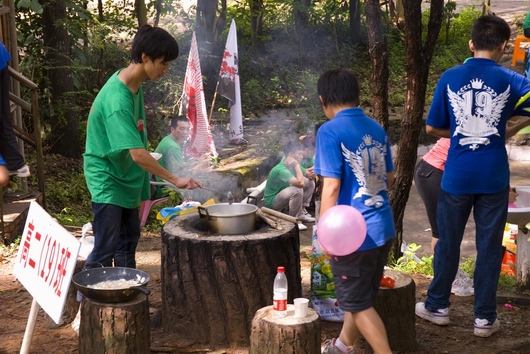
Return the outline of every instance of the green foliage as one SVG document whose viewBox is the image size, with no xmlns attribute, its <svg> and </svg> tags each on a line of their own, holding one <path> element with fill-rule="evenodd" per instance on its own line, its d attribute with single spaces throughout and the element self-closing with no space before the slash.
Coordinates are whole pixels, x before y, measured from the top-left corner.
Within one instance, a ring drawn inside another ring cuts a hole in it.
<svg viewBox="0 0 530 354">
<path fill-rule="evenodd" d="M 473 258 L 462 258 L 462 259 L 464 262 L 460 265 L 460 269 L 466 273 L 472 278 L 474 277 L 475 263 L 475 259 Z"/>
<path fill-rule="evenodd" d="M 396 261 L 391 263 L 390 267 L 395 270 L 407 273 L 419 273 L 429 275 L 434 275 L 433 266 L 433 256 L 428 257 L 424 256 L 420 261 L 416 255 L 416 253 L 422 246 L 412 243 L 409 244 L 404 252 L 404 255 Z"/>
<path fill-rule="evenodd" d="M 55 178 L 48 180 L 46 188 L 47 208 L 49 213 L 58 220 L 61 225 L 72 225 L 77 226 L 82 225 L 92 220 L 91 201 L 90 194 L 86 185 L 84 175 L 81 173 L 69 171 L 60 171 Z"/>
<path fill-rule="evenodd" d="M 515 276 L 501 273 L 499 278 L 498 289 L 499 290 L 509 291 L 511 292 L 515 291 L 516 287 L 516 280 Z"/>
<path fill-rule="evenodd" d="M 0 260 L 10 258 L 16 255 L 18 251 L 18 246 L 20 245 L 21 237 L 17 237 L 13 242 L 8 245 L 0 244 Z"/>
</svg>

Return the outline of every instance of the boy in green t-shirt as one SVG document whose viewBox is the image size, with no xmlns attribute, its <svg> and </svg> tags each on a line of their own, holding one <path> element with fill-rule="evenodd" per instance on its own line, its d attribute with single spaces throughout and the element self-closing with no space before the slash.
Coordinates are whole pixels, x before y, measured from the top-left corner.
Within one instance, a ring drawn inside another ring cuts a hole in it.
<svg viewBox="0 0 530 354">
<path fill-rule="evenodd" d="M 191 178 L 178 178 L 159 164 L 147 151 L 147 137 L 142 82 L 148 79 L 155 81 L 169 72 L 169 63 L 178 57 L 178 46 L 176 40 L 166 31 L 160 28 L 144 24 L 139 30 L 133 40 L 131 54 L 131 63 L 111 76 L 98 94 L 93 104 L 89 115 L 87 128 L 86 149 L 84 156 L 84 171 L 86 180 L 92 199 L 94 242 L 94 247 L 87 260 L 87 264 L 96 262 L 106 266 L 115 266 L 135 268 L 135 252 L 140 235 L 140 224 L 138 207 L 142 201 L 150 198 L 149 173 L 157 176 L 183 189 L 194 189 L 203 185 Z"/>
<path fill-rule="evenodd" d="M 292 141 L 287 143 L 283 150 L 285 157 L 282 161 L 272 168 L 268 176 L 266 186 L 264 192 L 264 199 L 266 207 L 276 210 L 289 209 L 289 215 L 297 218 L 303 222 L 313 222 L 316 220 L 309 214 L 308 214 L 304 207 L 308 206 L 315 186 L 308 178 L 304 176 L 305 170 L 300 164 L 303 159 L 303 146 L 297 142 Z M 302 228 L 305 226 L 298 226 Z"/>
</svg>

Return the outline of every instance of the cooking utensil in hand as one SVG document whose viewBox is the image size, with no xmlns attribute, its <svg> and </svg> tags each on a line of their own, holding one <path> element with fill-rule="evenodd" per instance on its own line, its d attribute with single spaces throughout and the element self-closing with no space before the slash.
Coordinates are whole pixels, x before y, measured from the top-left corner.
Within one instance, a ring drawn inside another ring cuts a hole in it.
<svg viewBox="0 0 530 354">
<path fill-rule="evenodd" d="M 227 194 L 227 196 L 228 204 L 231 205 L 233 204 L 234 200 L 232 193 L 229 191 Z"/>
</svg>

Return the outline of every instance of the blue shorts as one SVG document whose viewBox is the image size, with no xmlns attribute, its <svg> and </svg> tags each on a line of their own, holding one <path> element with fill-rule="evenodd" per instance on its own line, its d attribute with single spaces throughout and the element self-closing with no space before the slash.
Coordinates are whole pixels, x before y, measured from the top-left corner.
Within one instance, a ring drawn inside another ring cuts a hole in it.
<svg viewBox="0 0 530 354">
<path fill-rule="evenodd" d="M 0 165 L 6 165 L 6 162 L 2 156 L 1 154 L 0 156 Z"/>
<path fill-rule="evenodd" d="M 372 307 L 376 299 L 380 284 L 388 259 L 388 255 L 394 239 L 390 239 L 387 243 L 380 247 L 368 250 L 355 252 L 350 255 L 336 258 L 332 260 L 332 271 L 334 275 L 334 280 L 335 292 L 340 309 L 346 312 L 359 312 Z"/>
</svg>

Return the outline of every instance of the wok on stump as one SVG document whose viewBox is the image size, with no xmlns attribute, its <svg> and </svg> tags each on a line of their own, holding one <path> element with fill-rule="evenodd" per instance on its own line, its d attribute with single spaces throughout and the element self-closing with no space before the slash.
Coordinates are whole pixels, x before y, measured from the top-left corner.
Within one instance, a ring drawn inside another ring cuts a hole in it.
<svg viewBox="0 0 530 354">
<path fill-rule="evenodd" d="M 255 232 L 243 235 L 224 235 L 214 234 L 206 230 L 198 215 L 191 214 L 177 217 L 164 225 L 162 233 L 162 322 L 164 330 L 173 334 L 179 346 L 189 346 L 203 344 L 214 346 L 248 346 L 252 319 L 257 310 L 272 303 L 274 278 L 278 266 L 284 266 L 289 283 L 288 302 L 302 295 L 300 264 L 299 234 L 297 225 L 286 221 L 280 221 L 283 230 L 275 230 L 257 220 Z"/>
</svg>

